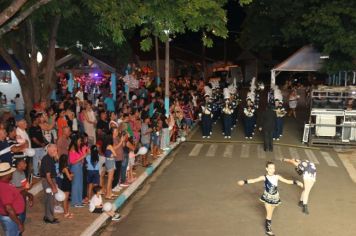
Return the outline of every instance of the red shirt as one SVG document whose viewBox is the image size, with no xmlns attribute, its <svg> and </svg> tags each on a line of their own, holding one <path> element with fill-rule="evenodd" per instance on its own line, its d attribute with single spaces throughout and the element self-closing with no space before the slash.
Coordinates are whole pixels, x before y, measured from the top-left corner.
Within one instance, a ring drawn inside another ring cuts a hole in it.
<svg viewBox="0 0 356 236">
<path fill-rule="evenodd" d="M 5 208 L 6 205 L 11 205 L 14 209 L 16 214 L 18 215 L 24 212 L 25 210 L 25 202 L 23 197 L 18 189 L 9 183 L 0 181 L 0 215 L 5 216 L 9 215 L 8 214 Z"/>
</svg>

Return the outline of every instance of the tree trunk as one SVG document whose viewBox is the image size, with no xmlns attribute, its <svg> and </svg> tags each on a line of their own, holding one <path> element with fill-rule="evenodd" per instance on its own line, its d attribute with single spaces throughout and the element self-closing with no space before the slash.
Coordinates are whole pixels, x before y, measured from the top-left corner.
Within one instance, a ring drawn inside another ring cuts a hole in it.
<svg viewBox="0 0 356 236">
<path fill-rule="evenodd" d="M 169 73 L 170 67 L 170 63 L 169 44 L 169 38 L 168 38 L 165 43 L 165 103 L 166 115 L 169 115 L 169 83 L 170 77 Z"/>
<path fill-rule="evenodd" d="M 19 13 L 19 15 L 14 18 L 8 23 L 5 25 L 0 27 L 0 37 L 13 29 L 17 26 L 36 10 L 43 5 L 47 4 L 48 3 L 53 0 L 39 0 L 31 6 L 25 10 Z"/>
<path fill-rule="evenodd" d="M 5 10 L 0 13 L 0 26 L 6 23 L 12 16 L 16 14 L 19 10 L 27 1 L 28 0 L 15 0 L 11 3 L 12 4 L 5 9 Z"/>
</svg>

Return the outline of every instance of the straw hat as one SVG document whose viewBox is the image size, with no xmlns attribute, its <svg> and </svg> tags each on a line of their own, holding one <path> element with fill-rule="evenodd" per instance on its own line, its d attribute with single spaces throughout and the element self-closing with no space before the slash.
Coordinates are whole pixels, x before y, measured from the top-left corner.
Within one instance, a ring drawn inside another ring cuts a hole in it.
<svg viewBox="0 0 356 236">
<path fill-rule="evenodd" d="M 0 176 L 4 176 L 9 174 L 15 171 L 16 169 L 11 167 L 9 163 L 5 162 L 6 163 L 0 163 Z"/>
</svg>

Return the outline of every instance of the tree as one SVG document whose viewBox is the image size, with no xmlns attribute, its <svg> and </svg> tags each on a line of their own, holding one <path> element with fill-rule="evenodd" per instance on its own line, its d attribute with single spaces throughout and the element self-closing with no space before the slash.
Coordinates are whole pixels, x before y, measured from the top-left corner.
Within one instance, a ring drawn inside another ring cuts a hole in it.
<svg viewBox="0 0 356 236">
<path fill-rule="evenodd" d="M 36 2 L 34 2 L 31 6 L 29 3 L 26 9 L 25 7 L 28 0 L 15 0 L 3 10 L 0 14 L 0 37 L 10 31 L 16 27 L 24 20 L 36 10 L 43 5 L 44 5 L 50 2 L 52 0 L 40 0 Z M 18 16 L 12 17 L 17 14 L 18 12 Z M 21 11 L 21 8 L 25 8 L 25 9 Z"/>
<path fill-rule="evenodd" d="M 324 54 L 330 55 L 330 58 L 325 65 L 325 70 L 329 72 L 334 72 L 340 70 L 355 69 L 356 47 L 356 11 L 356 1 L 340 0 L 323 1 L 319 0 L 310 1 L 304 0 L 300 1 L 286 0 L 281 1 L 261 0 L 255 1 L 246 8 L 247 16 L 243 24 L 243 31 L 239 40 L 243 47 L 256 50 L 263 49 L 270 49 L 276 47 L 300 47 L 306 44 L 312 44 Z"/>
<path fill-rule="evenodd" d="M 51 3 L 37 11 L 21 23 L 16 30 L 13 30 L 2 37 L 0 44 L 0 54 L 9 65 L 17 77 L 19 81 L 24 99 L 26 111 L 32 110 L 33 104 L 42 100 L 47 100 L 50 92 L 54 87 L 56 78 L 55 71 L 55 48 L 57 41 L 58 30 L 61 19 L 70 15 L 77 9 L 74 5 L 69 8 L 63 8 L 69 4 L 71 0 L 51 1 Z M 37 56 L 40 51 L 43 56 L 42 62 L 37 62 Z M 11 55 L 8 50 L 10 48 L 13 53 Z"/>
</svg>

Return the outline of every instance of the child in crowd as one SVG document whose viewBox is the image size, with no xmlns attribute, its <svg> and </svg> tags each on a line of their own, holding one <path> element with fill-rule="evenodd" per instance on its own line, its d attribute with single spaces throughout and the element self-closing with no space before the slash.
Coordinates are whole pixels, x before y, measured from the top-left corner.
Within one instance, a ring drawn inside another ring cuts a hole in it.
<svg viewBox="0 0 356 236">
<path fill-rule="evenodd" d="M 27 167 L 26 160 L 22 158 L 20 159 L 18 159 L 15 161 L 16 169 L 12 176 L 11 184 L 15 186 L 17 188 L 23 190 L 29 190 L 31 186 L 31 184 L 27 181 L 24 170 L 25 171 Z"/>
<path fill-rule="evenodd" d="M 99 171 L 100 166 L 99 165 L 99 155 L 98 150 L 96 145 L 92 145 L 90 154 L 86 156 L 87 177 L 88 189 L 88 199 L 91 199 L 91 197 L 93 186 L 99 185 L 100 178 Z"/>
<path fill-rule="evenodd" d="M 129 157 L 127 169 L 127 182 L 130 183 L 134 182 L 135 179 L 134 176 L 133 168 L 135 164 L 135 160 L 136 156 L 134 152 L 132 151 L 129 152 Z"/>
<path fill-rule="evenodd" d="M 72 218 L 73 218 L 73 214 L 69 212 L 69 195 L 71 191 L 71 187 L 72 183 L 71 182 L 73 178 L 73 175 L 69 169 L 68 164 L 69 160 L 68 159 L 68 155 L 63 154 L 63 155 L 60 156 L 59 161 L 59 170 L 62 175 L 63 175 L 61 189 L 64 193 L 65 195 L 65 199 L 63 203 L 64 213 L 64 217 L 69 219 Z"/>
<path fill-rule="evenodd" d="M 103 203 L 101 193 L 101 187 L 99 186 L 94 186 L 93 189 L 93 195 L 90 201 L 89 207 L 89 211 L 93 213 L 103 213 Z M 111 210 L 107 212 L 104 212 L 113 218 L 112 219 L 113 221 L 117 221 L 121 218 L 120 214 L 116 213 L 112 210 Z"/>
</svg>

